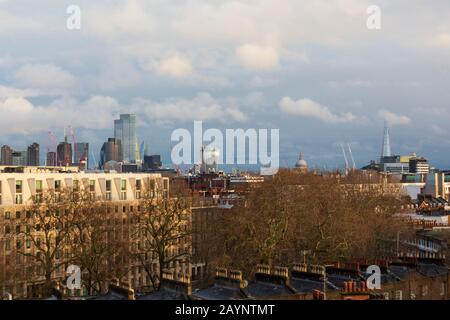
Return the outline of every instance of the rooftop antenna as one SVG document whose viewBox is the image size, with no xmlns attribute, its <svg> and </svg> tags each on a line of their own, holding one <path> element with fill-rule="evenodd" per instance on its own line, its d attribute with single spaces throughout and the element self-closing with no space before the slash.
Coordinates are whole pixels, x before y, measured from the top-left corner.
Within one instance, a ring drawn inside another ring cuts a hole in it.
<svg viewBox="0 0 450 320">
<path fill-rule="evenodd" d="M 352 151 L 351 147 L 349 143 L 347 143 L 347 145 L 349 152 L 352 162 L 353 167 L 351 168 L 354 170 L 356 170 L 356 166 Z"/>
</svg>

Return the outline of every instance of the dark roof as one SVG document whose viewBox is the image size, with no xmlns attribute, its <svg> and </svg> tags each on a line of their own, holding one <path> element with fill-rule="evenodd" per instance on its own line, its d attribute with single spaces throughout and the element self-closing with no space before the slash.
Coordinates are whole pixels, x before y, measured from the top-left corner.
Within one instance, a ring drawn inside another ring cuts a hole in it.
<svg viewBox="0 0 450 320">
<path fill-rule="evenodd" d="M 136 296 L 136 300 L 188 300 L 188 298 L 185 294 L 171 290 L 164 289 L 160 289 L 162 290 L 146 294 Z"/>
<path fill-rule="evenodd" d="M 269 282 L 256 281 L 256 282 L 250 284 L 245 288 L 245 292 L 250 296 L 257 297 L 262 297 L 283 296 L 295 294 L 288 286 L 280 284 L 269 283 Z"/>
<path fill-rule="evenodd" d="M 191 294 L 194 299 L 211 300 L 234 300 L 245 299 L 246 295 L 238 288 L 228 287 L 215 284 L 214 285 L 205 289 L 201 289 Z"/>
<path fill-rule="evenodd" d="M 341 289 L 345 287 L 345 282 L 350 281 L 355 281 L 355 282 L 364 280 L 365 279 L 360 276 L 355 276 L 339 274 L 327 274 L 327 280 L 333 285 Z"/>
<path fill-rule="evenodd" d="M 389 268 L 390 273 L 403 280 L 404 279 L 407 277 L 410 271 L 410 270 L 407 266 L 397 265 L 390 265 Z"/>
<path fill-rule="evenodd" d="M 427 277 L 433 277 L 440 276 L 448 274 L 449 271 L 447 267 L 437 266 L 439 265 L 433 264 L 429 264 L 419 263 L 417 266 L 417 271 L 423 275 Z"/>
<path fill-rule="evenodd" d="M 315 290 L 323 291 L 323 281 L 318 280 L 314 279 L 302 278 L 292 278 L 291 281 L 291 286 L 299 293 L 311 293 Z M 332 291 L 337 289 L 336 287 L 329 282 L 327 282 L 327 290 Z"/>
</svg>

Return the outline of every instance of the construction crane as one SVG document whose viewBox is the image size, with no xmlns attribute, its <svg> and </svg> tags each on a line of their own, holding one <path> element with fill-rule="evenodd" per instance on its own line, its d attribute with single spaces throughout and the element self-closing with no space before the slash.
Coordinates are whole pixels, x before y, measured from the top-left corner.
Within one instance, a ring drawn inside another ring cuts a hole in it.
<svg viewBox="0 0 450 320">
<path fill-rule="evenodd" d="M 76 159 L 74 155 L 74 161 L 76 160 L 78 163 L 78 165 L 82 165 L 86 166 L 87 162 L 86 160 L 87 158 L 86 150 L 83 150 L 83 154 L 79 155 L 78 145 L 76 141 L 76 140 L 73 128 L 70 125 L 69 128 L 72 139 L 74 146 L 74 152 L 76 156 Z"/>
<path fill-rule="evenodd" d="M 340 145 L 344 158 L 345 162 L 345 173 L 348 174 L 349 169 L 349 165 L 348 160 L 346 155 L 345 150 L 342 143 Z"/>
<path fill-rule="evenodd" d="M 347 143 L 347 145 L 349 152 L 352 162 L 352 170 L 356 170 L 356 166 L 352 151 L 351 147 L 349 143 Z"/>
</svg>

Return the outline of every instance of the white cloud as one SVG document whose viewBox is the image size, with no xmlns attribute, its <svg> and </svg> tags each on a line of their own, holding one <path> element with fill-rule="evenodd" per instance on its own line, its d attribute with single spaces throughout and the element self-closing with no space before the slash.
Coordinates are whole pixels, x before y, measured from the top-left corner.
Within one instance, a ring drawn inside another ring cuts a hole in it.
<svg viewBox="0 0 450 320">
<path fill-rule="evenodd" d="M 279 65 L 279 57 L 277 52 L 274 48 L 270 47 L 265 47 L 252 44 L 246 44 L 236 49 L 236 55 L 242 65 L 247 68 L 257 70 L 271 70 Z"/>
<path fill-rule="evenodd" d="M 193 70 L 191 63 L 187 58 L 177 55 L 176 55 L 162 59 L 159 63 L 156 64 L 156 70 L 158 74 L 172 77 L 177 78 L 183 78 L 191 74 Z"/>
<path fill-rule="evenodd" d="M 82 29 L 88 36 L 92 35 L 104 39 L 113 40 L 128 38 L 131 36 L 144 36 L 153 32 L 155 27 L 155 19 L 151 13 L 146 8 L 143 1 L 133 0 L 123 1 L 117 5 L 96 3 L 91 6 L 83 6 L 83 25 Z"/>
<path fill-rule="evenodd" d="M 110 128 L 113 121 L 113 115 L 119 111 L 119 105 L 116 100 L 110 97 L 102 96 L 94 96 L 84 101 L 80 102 L 75 99 L 70 97 L 66 97 L 54 100 L 48 105 L 34 105 L 28 99 L 21 97 L 10 97 L 2 100 L 0 99 L 0 126 L 0 134 L 31 134 L 46 131 L 53 127 L 59 128 L 69 125 L 80 128 L 101 129 Z"/>
<path fill-rule="evenodd" d="M 450 33 L 442 33 L 437 35 L 430 41 L 430 45 L 433 46 L 444 48 L 450 48 Z"/>
<path fill-rule="evenodd" d="M 41 94 L 43 93 L 38 90 L 31 89 L 27 89 L 23 90 L 11 87 L 0 85 L 0 99 L 11 98 L 18 98 L 33 97 L 43 95 Z"/>
<path fill-rule="evenodd" d="M 13 78 L 19 85 L 30 88 L 55 89 L 66 89 L 72 87 L 75 83 L 75 78 L 68 72 L 53 64 L 26 64 L 21 67 L 14 73 Z"/>
<path fill-rule="evenodd" d="M 392 125 L 402 125 L 409 124 L 411 120 L 410 119 L 409 117 L 403 115 L 399 115 L 386 110 L 381 110 L 378 112 L 378 116 Z"/>
<path fill-rule="evenodd" d="M 156 102 L 140 98 L 136 99 L 132 105 L 132 110 L 141 110 L 149 121 L 170 121 L 191 122 L 195 120 L 214 120 L 224 122 L 234 121 L 235 122 L 242 122 L 246 120 L 246 115 L 234 105 L 226 105 L 226 103 L 214 98 L 208 93 L 200 93 L 192 99 L 168 99 L 162 102 Z"/>
<path fill-rule="evenodd" d="M 340 115 L 334 114 L 330 111 L 328 107 L 322 105 L 308 98 L 302 99 L 295 101 L 288 97 L 284 97 L 279 104 L 280 109 L 284 112 L 289 114 L 301 116 L 318 119 L 324 122 L 331 123 L 343 123 L 355 121 L 356 117 L 352 113 L 348 112 Z"/>
</svg>

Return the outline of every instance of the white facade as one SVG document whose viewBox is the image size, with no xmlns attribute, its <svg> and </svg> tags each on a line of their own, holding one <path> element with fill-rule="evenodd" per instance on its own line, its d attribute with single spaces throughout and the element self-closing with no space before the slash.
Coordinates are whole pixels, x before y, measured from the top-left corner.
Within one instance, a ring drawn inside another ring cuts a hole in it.
<svg viewBox="0 0 450 320">
<path fill-rule="evenodd" d="M 130 201 L 139 199 L 143 189 L 155 183 L 160 184 L 165 194 L 168 195 L 169 183 L 168 178 L 162 178 L 160 174 L 138 173 L 62 173 L 46 172 L 42 173 L 32 172 L 30 173 L 0 173 L 0 206 L 7 206 L 31 203 L 32 196 L 36 195 L 39 191 L 72 189 L 78 184 L 79 187 L 89 188 L 90 192 L 98 199 L 114 201 L 126 200 Z"/>
</svg>

